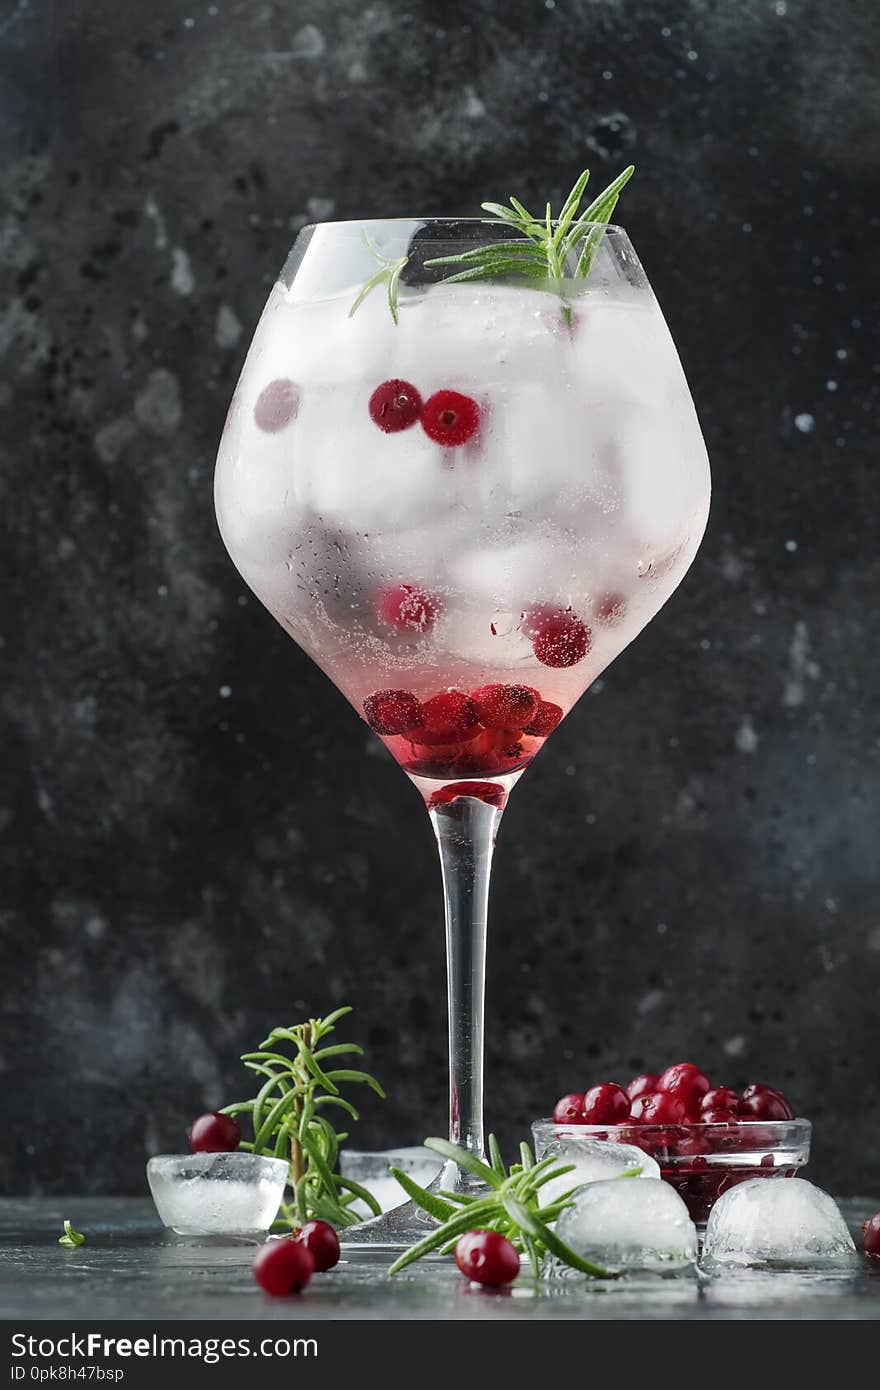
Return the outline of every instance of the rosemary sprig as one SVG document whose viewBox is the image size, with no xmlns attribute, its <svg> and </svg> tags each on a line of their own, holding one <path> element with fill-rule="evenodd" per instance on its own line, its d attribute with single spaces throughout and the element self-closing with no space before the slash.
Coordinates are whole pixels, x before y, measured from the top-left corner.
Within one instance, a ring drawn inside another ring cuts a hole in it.
<svg viewBox="0 0 880 1390">
<path fill-rule="evenodd" d="M 590 170 L 582 171 L 556 217 L 548 201 L 542 216 L 535 216 L 513 195 L 508 205 L 483 201 L 481 208 L 510 234 L 507 238 L 457 254 L 427 259 L 425 268 L 458 267 L 439 282 L 445 284 L 513 278 L 556 291 L 563 303 L 563 315 L 569 328 L 573 322 L 568 292 L 575 282 L 584 281 L 589 275 L 620 194 L 635 170 L 630 164 L 581 212 L 580 207 L 590 176 Z M 409 259 L 406 255 L 394 261 L 381 255 L 362 232 L 364 242 L 381 267 L 363 287 L 349 310 L 350 318 L 373 289 L 385 283 L 390 311 L 396 325 L 400 276 Z"/>
<path fill-rule="evenodd" d="M 360 1117 L 354 1105 L 340 1093 L 340 1083 L 365 1084 L 384 1100 L 386 1092 L 370 1074 L 348 1067 L 336 1067 L 333 1059 L 346 1055 L 363 1055 L 363 1048 L 348 1042 L 318 1045 L 352 1009 L 343 1006 L 324 1018 L 313 1018 L 295 1026 L 274 1028 L 256 1051 L 242 1054 L 243 1065 L 263 1080 L 255 1098 L 227 1105 L 221 1113 L 251 1120 L 253 1139 L 240 1142 L 240 1149 L 289 1160 L 290 1200 L 282 1204 L 275 1226 L 286 1229 L 296 1227 L 311 1218 L 320 1218 L 340 1227 L 357 1224 L 360 1219 L 350 1206 L 360 1198 L 376 1216 L 381 1210 L 374 1197 L 364 1187 L 336 1171 L 340 1145 L 348 1135 L 337 1131 L 325 1111 L 338 1108 L 356 1120 Z"/>
<path fill-rule="evenodd" d="M 445 284 L 504 278 L 524 278 L 556 292 L 563 301 L 563 315 L 570 328 L 572 320 L 568 291 L 572 283 L 588 277 L 621 192 L 634 172 L 634 166 L 629 165 L 582 211 L 578 211 L 591 173 L 584 169 L 574 185 L 556 218 L 548 201 L 542 218 L 535 217 L 519 200 L 511 196 L 510 206 L 484 201 L 481 208 L 491 214 L 491 220 L 518 234 L 516 238 L 488 244 L 458 254 L 425 260 L 426 267 L 458 266 L 462 268 L 443 278 Z"/>
<path fill-rule="evenodd" d="M 64 1234 L 58 1238 L 58 1244 L 66 1248 L 75 1249 L 80 1247 L 85 1244 L 86 1239 L 85 1235 L 75 1230 L 69 1220 L 65 1218 L 64 1225 Z"/>
<path fill-rule="evenodd" d="M 533 1273 L 538 1278 L 545 1255 L 551 1255 L 583 1273 L 600 1278 L 617 1278 L 615 1274 L 582 1258 L 558 1237 L 550 1225 L 571 1203 L 575 1187 L 544 1207 L 540 1205 L 540 1189 L 546 1184 L 574 1170 L 574 1164 L 559 1164 L 553 1156 L 537 1161 L 529 1144 L 520 1144 L 520 1161 L 506 1169 L 494 1134 L 488 1142 L 489 1164 L 470 1152 L 441 1138 L 427 1138 L 424 1143 L 445 1159 L 451 1159 L 486 1185 L 486 1193 L 427 1192 L 398 1169 L 390 1170 L 411 1199 L 442 1224 L 401 1255 L 388 1269 L 392 1275 L 431 1252 L 449 1253 L 460 1236 L 475 1228 L 495 1230 L 505 1235 L 529 1261 Z"/>
<path fill-rule="evenodd" d="M 380 268 L 365 284 L 351 306 L 348 317 L 352 317 L 366 297 L 376 288 L 384 284 L 387 291 L 387 300 L 392 319 L 396 325 L 398 321 L 398 301 L 400 277 L 409 259 L 408 255 L 395 259 L 385 258 L 370 241 L 364 229 L 361 236 L 365 246 L 380 264 Z"/>
</svg>

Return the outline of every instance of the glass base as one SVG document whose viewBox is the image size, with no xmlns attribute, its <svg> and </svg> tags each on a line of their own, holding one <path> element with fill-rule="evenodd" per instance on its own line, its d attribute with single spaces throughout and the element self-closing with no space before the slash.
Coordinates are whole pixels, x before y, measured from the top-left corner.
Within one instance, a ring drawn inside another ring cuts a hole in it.
<svg viewBox="0 0 880 1390">
<path fill-rule="evenodd" d="M 374 1218 L 339 1232 L 342 1256 L 389 1256 L 389 1262 L 436 1229 L 440 1223 L 410 1200 Z M 450 1160 L 426 1189 L 432 1193 L 461 1191 L 477 1195 L 487 1191 L 485 1186 Z M 433 1254 L 429 1258 L 448 1258 Z"/>
</svg>

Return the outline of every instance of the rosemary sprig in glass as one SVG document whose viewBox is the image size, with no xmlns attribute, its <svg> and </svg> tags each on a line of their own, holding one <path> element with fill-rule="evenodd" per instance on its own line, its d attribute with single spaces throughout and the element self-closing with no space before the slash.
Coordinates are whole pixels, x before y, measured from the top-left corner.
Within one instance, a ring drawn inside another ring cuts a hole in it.
<svg viewBox="0 0 880 1390">
<path fill-rule="evenodd" d="M 547 1183 L 574 1170 L 574 1164 L 561 1164 L 552 1156 L 537 1161 L 529 1144 L 520 1144 L 520 1162 L 505 1168 L 495 1135 L 488 1136 L 488 1163 L 466 1150 L 441 1138 L 427 1138 L 424 1143 L 445 1159 L 451 1159 L 482 1182 L 488 1189 L 485 1194 L 425 1190 L 399 1169 L 390 1170 L 412 1200 L 441 1224 L 399 1257 L 388 1269 L 392 1275 L 431 1252 L 450 1253 L 461 1235 L 475 1229 L 490 1229 L 505 1235 L 529 1261 L 533 1273 L 538 1278 L 545 1256 L 551 1255 L 583 1273 L 600 1278 L 617 1278 L 616 1274 L 582 1258 L 557 1236 L 551 1225 L 572 1202 L 574 1187 L 543 1208 L 540 1204 L 540 1189 Z"/>
<path fill-rule="evenodd" d="M 635 171 L 631 164 L 619 174 L 583 211 L 579 211 L 590 175 L 588 168 L 581 173 L 556 218 L 548 201 L 542 218 L 535 217 L 516 197 L 509 197 L 510 206 L 487 201 L 481 205 L 493 221 L 518 234 L 517 238 L 486 244 L 458 254 L 425 260 L 426 267 L 459 266 L 458 270 L 444 277 L 441 283 L 458 283 L 476 280 L 524 277 L 556 292 L 563 301 L 563 313 L 570 327 L 572 317 L 568 300 L 571 283 L 587 279 L 622 190 Z"/>
<path fill-rule="evenodd" d="M 324 1018 L 313 1018 L 296 1026 L 274 1028 L 256 1051 L 242 1054 L 243 1065 L 264 1079 L 255 1098 L 227 1105 L 221 1113 L 250 1118 L 254 1139 L 241 1141 L 240 1150 L 289 1159 L 291 1199 L 283 1203 L 274 1226 L 285 1229 L 297 1227 L 310 1218 L 320 1218 L 340 1228 L 357 1224 L 361 1218 L 350 1208 L 359 1197 L 376 1216 L 382 1212 L 374 1197 L 364 1187 L 336 1171 L 340 1145 L 349 1135 L 335 1130 L 327 1109 L 340 1109 L 357 1121 L 359 1114 L 354 1105 L 340 1093 L 340 1083 L 365 1084 L 384 1100 L 386 1092 L 374 1078 L 361 1070 L 335 1066 L 336 1057 L 364 1054 L 358 1044 L 343 1042 L 322 1046 L 318 1045 L 352 1009 L 343 1006 Z"/>
<path fill-rule="evenodd" d="M 557 217 L 548 202 L 542 217 L 535 216 L 513 195 L 507 205 L 485 201 L 480 207 L 491 216 L 488 220 L 504 227 L 511 237 L 455 254 L 425 260 L 425 268 L 458 267 L 439 281 L 445 284 L 513 278 L 556 292 L 563 302 L 563 315 L 569 328 L 573 320 L 568 296 L 573 283 L 587 279 L 622 190 L 634 172 L 632 164 L 623 170 L 583 211 L 579 210 L 590 176 L 590 170 L 583 170 L 565 201 Z M 380 265 L 375 275 L 364 285 L 348 312 L 350 318 L 372 290 L 384 284 L 392 317 L 397 324 L 400 278 L 409 258 L 388 259 L 376 250 L 363 232 L 363 240 Z"/>
</svg>

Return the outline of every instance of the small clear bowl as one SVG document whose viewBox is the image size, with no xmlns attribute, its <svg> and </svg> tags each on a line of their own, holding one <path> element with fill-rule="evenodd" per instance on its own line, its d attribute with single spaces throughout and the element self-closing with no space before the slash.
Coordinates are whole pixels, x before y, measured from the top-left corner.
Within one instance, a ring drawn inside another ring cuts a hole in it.
<svg viewBox="0 0 880 1390">
<path fill-rule="evenodd" d="M 278 1213 L 289 1171 L 287 1161 L 246 1152 L 235 1152 L 161 1155 L 151 1158 L 147 1164 L 147 1178 L 159 1216 L 165 1226 L 182 1235 L 205 1235 L 252 1236 L 266 1234 Z"/>
<path fill-rule="evenodd" d="M 660 1166 L 662 1178 L 675 1188 L 684 1201 L 695 1224 L 702 1229 L 716 1200 L 728 1189 L 749 1179 L 764 1177 L 793 1177 L 809 1160 L 812 1127 L 810 1121 L 800 1118 L 787 1121 L 739 1121 L 730 1124 L 630 1125 L 609 1126 L 562 1124 L 542 1118 L 531 1125 L 537 1157 L 541 1158 L 555 1141 L 602 1140 L 635 1145 L 651 1155 Z"/>
</svg>

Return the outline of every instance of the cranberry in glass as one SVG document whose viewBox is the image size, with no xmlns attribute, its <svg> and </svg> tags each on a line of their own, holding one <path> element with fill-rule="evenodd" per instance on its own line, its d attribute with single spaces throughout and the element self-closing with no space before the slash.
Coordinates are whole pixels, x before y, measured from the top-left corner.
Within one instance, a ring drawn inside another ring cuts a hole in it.
<svg viewBox="0 0 880 1390">
<path fill-rule="evenodd" d="M 314 1258 L 308 1248 L 295 1235 L 279 1239 L 270 1240 L 258 1251 L 253 1263 L 253 1273 L 255 1281 L 266 1293 L 278 1297 L 298 1293 L 308 1284 L 316 1267 Z"/>
<path fill-rule="evenodd" d="M 632 1101 L 643 1095 L 654 1092 L 658 1090 L 659 1076 L 655 1074 L 640 1074 L 631 1081 L 625 1089 L 628 1097 Z"/>
<path fill-rule="evenodd" d="M 721 1108 L 736 1111 L 738 1107 L 740 1098 L 738 1093 L 729 1087 L 721 1086 L 709 1090 L 702 1097 L 700 1103 L 700 1109 L 702 1113 L 708 1110 Z"/>
<path fill-rule="evenodd" d="M 560 1098 L 555 1105 L 552 1118 L 557 1123 L 578 1124 L 585 1123 L 583 1112 L 584 1093 L 569 1093 Z"/>
<path fill-rule="evenodd" d="M 399 379 L 390 379 L 377 386 L 370 397 L 368 408 L 371 419 L 384 433 L 396 433 L 411 427 L 419 418 L 422 408 L 422 401 L 419 391 L 409 382 Z"/>
<path fill-rule="evenodd" d="M 659 1091 L 680 1097 L 684 1102 L 688 1111 L 696 1113 L 703 1095 L 711 1089 L 711 1081 L 694 1063 L 683 1062 L 669 1067 L 660 1075 L 658 1086 Z"/>
<path fill-rule="evenodd" d="M 863 1247 L 866 1254 L 880 1260 L 880 1210 L 864 1223 L 863 1232 Z"/>
<path fill-rule="evenodd" d="M 314 1261 L 316 1271 L 323 1272 L 333 1268 L 338 1262 L 340 1255 L 340 1245 L 336 1230 L 331 1224 L 322 1220 L 315 1219 L 305 1223 L 298 1231 L 294 1232 L 294 1238 L 308 1249 Z"/>
<path fill-rule="evenodd" d="M 517 1277 L 520 1267 L 520 1256 L 511 1241 L 497 1232 L 479 1229 L 467 1233 L 458 1239 L 455 1249 L 455 1260 L 460 1271 L 466 1277 L 478 1283 L 489 1286 L 500 1286 L 510 1283 Z"/>
<path fill-rule="evenodd" d="M 208 1153 L 231 1152 L 237 1149 L 241 1140 L 241 1131 L 237 1123 L 231 1116 L 215 1112 L 211 1112 L 199 1116 L 193 1121 L 189 1133 L 190 1150 L 194 1153 Z"/>
<path fill-rule="evenodd" d="M 745 1087 L 737 1110 L 741 1119 L 750 1120 L 786 1121 L 795 1118 L 795 1111 L 785 1096 L 774 1088 L 757 1083 Z"/>
<path fill-rule="evenodd" d="M 615 1083 L 601 1083 L 591 1088 L 585 1093 L 583 1101 L 583 1114 L 584 1122 L 591 1125 L 602 1124 L 618 1124 L 630 1119 L 630 1101 L 625 1091 Z"/>
<path fill-rule="evenodd" d="M 646 1125 L 674 1125 L 686 1123 L 687 1118 L 687 1107 L 682 1097 L 669 1093 L 660 1091 L 638 1096 L 631 1106 L 631 1115 L 633 1122 Z"/>
<path fill-rule="evenodd" d="M 720 1106 L 700 1111 L 698 1122 L 708 1124 L 736 1124 L 739 1117 L 736 1110 Z"/>
</svg>

